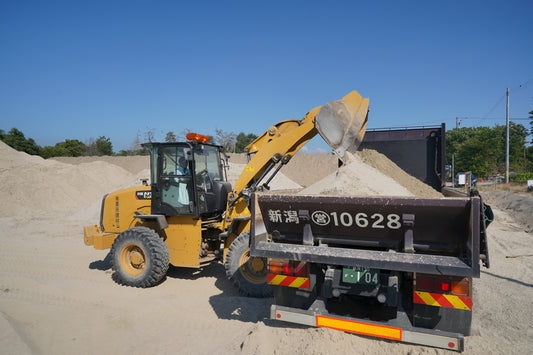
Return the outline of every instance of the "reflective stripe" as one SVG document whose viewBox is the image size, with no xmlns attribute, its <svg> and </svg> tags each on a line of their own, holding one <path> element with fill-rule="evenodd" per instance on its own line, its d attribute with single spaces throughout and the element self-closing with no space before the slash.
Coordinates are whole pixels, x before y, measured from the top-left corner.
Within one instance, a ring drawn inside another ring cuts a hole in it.
<svg viewBox="0 0 533 355">
<path fill-rule="evenodd" d="M 472 310 L 472 301 L 471 297 L 464 297 L 452 295 L 448 295 L 425 292 L 419 291 L 415 291 L 413 295 L 413 302 L 418 304 L 422 304 L 439 307 L 453 308 L 457 309 L 468 310 Z"/>
<path fill-rule="evenodd" d="M 367 335 L 396 340 L 402 340 L 402 328 L 397 328 L 366 323 L 327 317 L 317 315 L 316 318 L 317 326 L 357 333 Z"/>
<path fill-rule="evenodd" d="M 310 287 L 309 278 L 303 277 L 298 277 L 282 275 L 270 274 L 270 272 L 267 276 L 267 283 L 273 285 L 277 285 L 290 287 L 297 288 L 304 288 L 309 289 Z"/>
</svg>

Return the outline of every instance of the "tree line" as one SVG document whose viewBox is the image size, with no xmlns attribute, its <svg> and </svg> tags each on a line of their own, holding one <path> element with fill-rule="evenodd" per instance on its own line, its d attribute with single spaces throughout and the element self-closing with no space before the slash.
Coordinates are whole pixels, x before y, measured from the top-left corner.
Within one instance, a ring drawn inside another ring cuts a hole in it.
<svg viewBox="0 0 533 355">
<path fill-rule="evenodd" d="M 12 128 L 7 132 L 0 128 L 0 140 L 15 149 L 33 155 L 37 155 L 46 159 L 54 157 L 104 156 L 105 155 L 112 156 L 145 155 L 149 154 L 149 149 L 142 144 L 147 143 L 156 142 L 155 133 L 154 129 L 147 130 L 144 134 L 138 133 L 133 142 L 130 149 L 122 150 L 115 153 L 110 138 L 101 135 L 98 139 L 90 138 L 85 142 L 75 139 L 67 139 L 52 146 L 40 146 L 31 138 L 26 138 L 23 132 L 16 128 Z M 247 145 L 258 137 L 254 134 L 241 132 L 237 134 L 233 132 L 227 132 L 217 129 L 215 136 L 209 136 L 209 142 L 221 145 L 225 148 L 227 152 L 242 153 Z M 172 131 L 166 133 L 163 142 L 170 142 L 185 141 L 186 134 L 192 132 L 186 128 L 179 137 Z"/>
<path fill-rule="evenodd" d="M 486 178 L 505 174 L 506 128 L 503 124 L 492 127 L 467 127 L 450 130 L 446 132 L 446 157 L 449 165 L 454 163 L 454 172 L 472 171 L 478 178 Z M 144 134 L 138 133 L 130 149 L 114 152 L 111 140 L 103 135 L 97 139 L 91 138 L 84 143 L 76 139 L 67 139 L 52 146 L 40 146 L 31 138 L 26 138 L 22 132 L 16 128 L 12 128 L 8 133 L 0 128 L 0 140 L 17 150 L 47 158 L 59 156 L 66 156 L 71 157 L 113 155 L 121 156 L 130 155 L 146 155 L 150 153 L 142 143 L 156 142 L 155 129 L 147 130 Z M 509 157 L 511 176 L 511 180 L 522 182 L 528 179 L 533 179 L 533 145 L 527 145 L 533 143 L 533 111 L 530 111 L 531 129 L 527 129 L 523 125 L 510 122 Z M 256 134 L 240 132 L 238 134 L 217 129 L 214 136 L 209 136 L 211 142 L 223 146 L 227 152 L 242 153 L 247 145 L 257 138 Z M 186 140 L 185 136 L 192 131 L 185 129 L 178 135 L 171 131 L 162 136 L 164 142 L 174 142 Z M 527 139 L 530 133 L 532 138 L 529 143 Z"/>
<path fill-rule="evenodd" d="M 506 125 L 497 125 L 493 127 L 467 127 L 446 131 L 446 157 L 449 165 L 453 163 L 455 173 L 470 171 L 478 178 L 487 178 L 505 174 L 506 166 Z M 529 130 L 521 124 L 510 122 L 509 131 L 509 165 L 511 181 L 523 182 L 529 179 L 533 179 L 533 144 L 533 138 L 528 142 L 528 135 L 533 135 L 533 111 L 530 111 L 531 126 Z"/>
</svg>

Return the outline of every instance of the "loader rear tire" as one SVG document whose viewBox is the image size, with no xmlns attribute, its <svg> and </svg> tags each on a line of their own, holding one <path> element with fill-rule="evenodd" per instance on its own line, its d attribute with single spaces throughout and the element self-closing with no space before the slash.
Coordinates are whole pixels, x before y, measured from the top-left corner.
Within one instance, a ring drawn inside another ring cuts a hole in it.
<svg viewBox="0 0 533 355">
<path fill-rule="evenodd" d="M 134 287 L 144 288 L 153 286 L 159 283 L 165 276 L 169 267 L 169 255 L 167 245 L 160 236 L 152 229 L 145 227 L 134 227 L 125 231 L 118 235 L 113 244 L 111 250 L 111 265 L 114 272 L 112 276 L 115 282 L 122 285 Z"/>
<path fill-rule="evenodd" d="M 241 294 L 245 296 L 261 298 L 262 297 L 272 297 L 272 289 L 267 283 L 267 268 L 266 259 L 262 258 L 254 258 L 250 257 L 249 239 L 250 235 L 249 231 L 241 234 L 232 242 L 228 249 L 225 264 L 226 274 L 238 289 Z"/>
</svg>

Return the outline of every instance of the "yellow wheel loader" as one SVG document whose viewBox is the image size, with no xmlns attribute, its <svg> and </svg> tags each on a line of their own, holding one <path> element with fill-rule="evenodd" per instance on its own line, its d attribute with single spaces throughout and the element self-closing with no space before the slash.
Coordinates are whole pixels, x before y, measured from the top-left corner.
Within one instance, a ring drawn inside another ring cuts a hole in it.
<svg viewBox="0 0 533 355">
<path fill-rule="evenodd" d="M 272 293 L 267 283 L 267 271 L 265 259 L 250 257 L 249 237 L 250 221 L 250 195 L 257 190 L 268 190 L 270 181 L 276 174 L 306 142 L 319 133 L 341 159 L 346 151 L 355 151 L 362 139 L 366 128 L 369 102 L 354 91 L 342 98 L 312 109 L 301 120 L 291 119 L 280 122 L 272 126 L 246 148 L 249 160 L 233 188 L 226 178 L 223 147 L 208 143 L 208 137 L 197 134 L 187 134 L 187 142 L 171 143 L 151 143 L 151 183 L 110 193 L 103 198 L 99 225 L 84 227 L 84 243 L 97 249 L 111 249 L 111 261 L 114 280 L 119 284 L 136 287 L 149 287 L 158 284 L 165 276 L 170 264 L 174 266 L 198 268 L 210 262 L 222 259 L 227 275 L 244 295 L 256 297 L 268 296 Z"/>
</svg>

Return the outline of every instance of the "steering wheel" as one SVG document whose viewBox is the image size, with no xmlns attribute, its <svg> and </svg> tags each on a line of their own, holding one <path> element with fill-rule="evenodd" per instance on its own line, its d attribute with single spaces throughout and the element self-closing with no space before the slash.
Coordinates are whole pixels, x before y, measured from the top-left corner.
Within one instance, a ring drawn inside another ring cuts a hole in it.
<svg viewBox="0 0 533 355">
<path fill-rule="evenodd" d="M 198 185 L 201 185 L 202 183 L 206 183 L 209 178 L 209 174 L 207 170 L 208 169 L 203 169 L 203 170 L 197 173 L 196 176 L 196 180 Z"/>
</svg>

